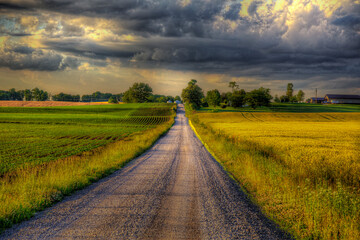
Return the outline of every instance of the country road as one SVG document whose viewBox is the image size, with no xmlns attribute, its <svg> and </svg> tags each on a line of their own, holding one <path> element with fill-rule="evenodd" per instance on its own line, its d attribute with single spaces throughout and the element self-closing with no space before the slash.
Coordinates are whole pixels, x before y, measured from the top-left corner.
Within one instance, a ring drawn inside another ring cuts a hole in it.
<svg viewBox="0 0 360 240">
<path fill-rule="evenodd" d="M 250 202 L 246 196 L 207 151 L 192 131 L 185 116 L 182 105 L 178 111 L 175 124 L 167 134 L 163 137 L 146 153 L 130 162 L 127 166 L 104 179 L 66 198 L 52 207 L 41 212 L 31 219 L 3 232 L 0 239 L 72 239 L 76 238 L 85 239 L 287 239 L 288 237 L 263 215 L 255 205 Z"/>
</svg>

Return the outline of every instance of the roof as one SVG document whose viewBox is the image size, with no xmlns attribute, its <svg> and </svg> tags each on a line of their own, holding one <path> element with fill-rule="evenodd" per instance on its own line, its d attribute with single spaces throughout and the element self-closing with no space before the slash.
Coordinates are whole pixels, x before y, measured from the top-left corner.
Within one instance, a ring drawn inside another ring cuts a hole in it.
<svg viewBox="0 0 360 240">
<path fill-rule="evenodd" d="M 313 100 L 326 100 L 324 98 L 318 97 L 317 98 L 315 97 L 310 98 Z"/>
<path fill-rule="evenodd" d="M 337 94 L 328 94 L 324 96 L 327 97 L 330 99 L 360 99 L 360 95 L 353 95 Z"/>
</svg>

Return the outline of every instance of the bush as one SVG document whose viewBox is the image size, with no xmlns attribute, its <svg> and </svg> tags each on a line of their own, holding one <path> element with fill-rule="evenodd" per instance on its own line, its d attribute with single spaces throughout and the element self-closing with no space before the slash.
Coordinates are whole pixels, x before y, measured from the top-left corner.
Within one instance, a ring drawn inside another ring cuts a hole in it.
<svg viewBox="0 0 360 240">
<path fill-rule="evenodd" d="M 221 108 L 225 109 L 227 106 L 227 104 L 221 104 Z"/>
<path fill-rule="evenodd" d="M 118 102 L 118 101 L 115 97 L 111 96 L 108 101 L 108 103 L 117 104 Z"/>
</svg>

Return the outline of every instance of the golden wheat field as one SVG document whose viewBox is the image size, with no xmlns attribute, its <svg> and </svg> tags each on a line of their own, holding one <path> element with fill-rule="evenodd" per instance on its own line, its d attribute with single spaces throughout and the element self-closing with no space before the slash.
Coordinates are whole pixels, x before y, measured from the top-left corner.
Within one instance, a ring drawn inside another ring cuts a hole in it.
<svg viewBox="0 0 360 240">
<path fill-rule="evenodd" d="M 284 228 L 288 230 L 300 239 L 360 239 L 360 233 L 360 137 L 360 113 L 251 113 L 237 112 L 235 113 L 199 113 L 194 116 L 193 122 L 200 135 L 226 168 L 250 193 L 268 215 L 274 219 Z"/>
</svg>

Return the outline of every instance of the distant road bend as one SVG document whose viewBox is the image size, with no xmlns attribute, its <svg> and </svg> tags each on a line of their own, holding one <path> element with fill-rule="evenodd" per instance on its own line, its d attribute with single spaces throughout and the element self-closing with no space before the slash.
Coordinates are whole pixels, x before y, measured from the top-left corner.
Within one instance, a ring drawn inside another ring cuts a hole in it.
<svg viewBox="0 0 360 240">
<path fill-rule="evenodd" d="M 207 151 L 194 134 L 185 116 L 183 106 L 179 106 L 175 124 L 167 134 L 163 137 L 147 152 L 130 163 L 125 167 L 108 177 L 80 191 L 38 214 L 30 220 L 17 225 L 0 235 L 0 239 L 72 239 L 76 238 L 85 239 L 286 239 L 287 235 L 275 227 L 247 198 L 237 185 Z"/>
</svg>

